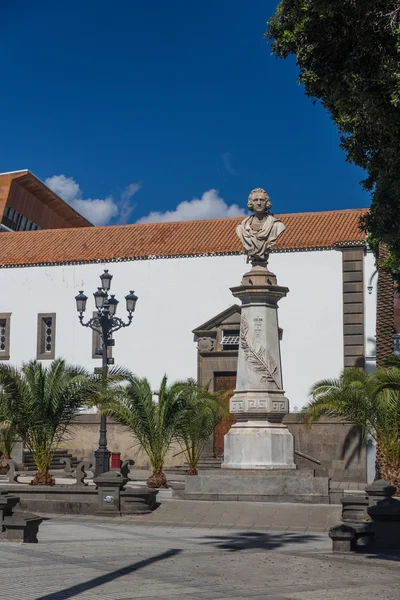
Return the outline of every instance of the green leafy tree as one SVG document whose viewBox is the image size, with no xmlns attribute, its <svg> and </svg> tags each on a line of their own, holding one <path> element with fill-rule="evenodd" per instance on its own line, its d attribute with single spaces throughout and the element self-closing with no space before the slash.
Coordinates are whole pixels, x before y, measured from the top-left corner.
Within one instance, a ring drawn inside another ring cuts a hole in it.
<svg viewBox="0 0 400 600">
<path fill-rule="evenodd" d="M 377 443 L 377 475 L 397 486 L 400 492 L 400 369 L 393 368 L 379 369 L 375 374 L 368 374 L 358 369 L 346 369 L 338 379 L 324 380 L 317 382 L 310 391 L 310 401 L 303 411 L 303 420 L 309 427 L 323 415 L 343 418 L 350 423 L 360 426 L 364 435 L 369 434 Z"/>
<path fill-rule="evenodd" d="M 363 223 L 363 227 L 375 238 L 389 247 L 392 257 L 388 264 L 395 273 L 400 271 L 400 237 L 399 233 L 400 211 L 400 0 L 282 0 L 268 23 L 266 36 L 272 43 L 272 51 L 278 58 L 286 58 L 291 55 L 295 56 L 300 72 L 299 80 L 304 86 L 307 95 L 320 101 L 338 127 L 341 134 L 341 146 L 347 154 L 347 160 L 366 170 L 367 176 L 363 183 L 364 188 L 372 192 L 372 206 Z"/>
<path fill-rule="evenodd" d="M 183 418 L 178 421 L 175 437 L 182 449 L 189 467 L 188 475 L 198 475 L 197 465 L 205 446 L 210 439 L 216 426 L 229 412 L 223 399 L 213 393 L 209 392 L 208 388 L 203 388 L 197 384 L 192 380 L 188 380 L 183 389 L 183 408 L 184 414 Z"/>
<path fill-rule="evenodd" d="M 149 382 L 146 378 L 139 378 L 131 376 L 128 381 L 128 385 L 115 387 L 108 399 L 104 397 L 101 410 L 131 431 L 149 459 L 153 472 L 148 481 L 149 487 L 167 487 L 167 479 L 163 470 L 164 461 L 175 435 L 179 421 L 182 417 L 182 409 L 184 405 L 183 395 L 184 383 L 178 383 L 168 386 L 166 375 L 162 380 L 159 391 L 154 395 Z M 157 401 L 152 397 L 155 395 L 159 396 Z"/>
<path fill-rule="evenodd" d="M 38 470 L 32 483 L 50 485 L 55 482 L 49 472 L 52 459 L 59 444 L 68 437 L 71 422 L 86 401 L 92 401 L 97 392 L 97 385 L 85 369 L 67 365 L 63 359 L 56 359 L 48 368 L 36 361 L 23 364 L 21 369 L 11 367 L 4 364 L 0 365 L 0 419 L 11 422 L 17 433 L 31 452 Z"/>
</svg>

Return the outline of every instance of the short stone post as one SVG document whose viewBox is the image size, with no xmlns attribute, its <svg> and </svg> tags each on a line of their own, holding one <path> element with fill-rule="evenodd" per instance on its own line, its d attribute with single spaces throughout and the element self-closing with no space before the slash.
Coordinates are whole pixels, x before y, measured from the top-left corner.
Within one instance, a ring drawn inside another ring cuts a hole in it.
<svg viewBox="0 0 400 600">
<path fill-rule="evenodd" d="M 374 545 L 377 549 L 382 550 L 391 549 L 396 550 L 400 550 L 400 500 L 392 497 L 397 489 L 383 480 L 378 480 L 366 488 L 369 497 L 370 503 L 367 513 L 373 522 L 374 534 Z"/>
<path fill-rule="evenodd" d="M 19 503 L 20 498 L 4 491 L 0 493 L 0 538 L 5 537 L 7 541 L 27 543 L 38 543 L 37 536 L 39 527 L 42 522 L 42 518 L 32 513 L 24 512 L 14 513 L 12 509 Z"/>
<path fill-rule="evenodd" d="M 13 512 L 13 508 L 19 503 L 20 498 L 16 496 L 9 494 L 5 491 L 0 491 L 0 531 L 2 531 L 3 524 L 5 517 L 11 516 Z"/>
<path fill-rule="evenodd" d="M 365 490 L 368 496 L 369 502 L 369 506 L 374 506 L 385 499 L 390 498 L 395 494 L 396 488 L 384 480 L 375 480 L 374 482 L 366 487 Z"/>
<path fill-rule="evenodd" d="M 11 516 L 5 517 L 4 524 L 6 531 L 6 537 L 7 541 L 25 543 L 38 543 L 37 536 L 40 524 L 42 523 L 42 518 L 31 513 L 15 513 Z"/>
<path fill-rule="evenodd" d="M 119 471 L 108 471 L 100 475 L 93 480 L 97 487 L 98 495 L 98 507 L 95 513 L 104 515 L 117 514 L 121 514 L 121 508 L 120 495 L 121 491 L 125 489 L 125 486 L 128 481 L 127 477 L 124 477 Z"/>
<path fill-rule="evenodd" d="M 355 529 L 351 526 L 342 524 L 334 527 L 330 528 L 329 532 L 329 536 L 332 540 L 332 551 L 335 553 L 344 553 L 351 552 L 353 548 L 353 541 L 355 538 Z"/>
<path fill-rule="evenodd" d="M 348 494 L 343 496 L 340 500 L 342 507 L 342 521 L 348 523 L 361 523 L 370 520 L 366 511 L 369 504 L 367 496 Z"/>
</svg>

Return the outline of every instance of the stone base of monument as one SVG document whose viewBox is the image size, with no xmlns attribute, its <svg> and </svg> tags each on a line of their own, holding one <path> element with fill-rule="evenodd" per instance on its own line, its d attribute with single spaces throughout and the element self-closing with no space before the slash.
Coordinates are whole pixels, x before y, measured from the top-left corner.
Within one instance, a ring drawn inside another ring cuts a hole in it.
<svg viewBox="0 0 400 600">
<path fill-rule="evenodd" d="M 197 476 L 185 476 L 185 493 L 179 492 L 179 497 L 189 500 L 262 502 L 308 503 L 313 504 L 329 504 L 329 477 L 313 477 L 313 471 L 279 470 L 268 470 L 250 469 L 241 469 L 222 469 L 217 473 L 202 473 Z"/>
<path fill-rule="evenodd" d="M 266 420 L 249 420 L 247 421 L 238 421 L 225 436 L 224 443 L 224 461 L 221 465 L 223 469 L 231 469 L 290 470 L 295 470 L 296 466 L 294 462 L 294 439 L 286 426 L 281 423 L 272 423 Z"/>
</svg>

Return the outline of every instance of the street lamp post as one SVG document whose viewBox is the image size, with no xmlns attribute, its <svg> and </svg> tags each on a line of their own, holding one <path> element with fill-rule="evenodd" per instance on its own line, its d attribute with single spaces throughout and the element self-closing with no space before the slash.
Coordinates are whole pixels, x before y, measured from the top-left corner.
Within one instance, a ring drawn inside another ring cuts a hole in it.
<svg viewBox="0 0 400 600">
<path fill-rule="evenodd" d="M 131 324 L 136 305 L 137 297 L 132 290 L 125 298 L 128 315 L 127 323 L 115 316 L 119 302 L 114 295 L 108 296 L 111 285 L 112 276 L 106 269 L 100 277 L 101 285 L 93 295 L 95 300 L 95 305 L 97 310 L 97 314 L 84 323 L 84 313 L 86 309 L 87 298 L 81 290 L 75 299 L 80 322 L 82 326 L 87 327 L 97 332 L 101 336 L 102 344 L 102 367 L 101 372 L 104 385 L 106 381 L 109 364 L 113 364 L 113 359 L 108 358 L 108 347 L 114 346 L 114 341 L 111 337 L 114 332 Z M 105 414 L 100 416 L 100 427 L 99 448 L 95 452 L 95 477 L 103 473 L 109 471 L 110 452 L 107 448 L 107 423 Z"/>
</svg>

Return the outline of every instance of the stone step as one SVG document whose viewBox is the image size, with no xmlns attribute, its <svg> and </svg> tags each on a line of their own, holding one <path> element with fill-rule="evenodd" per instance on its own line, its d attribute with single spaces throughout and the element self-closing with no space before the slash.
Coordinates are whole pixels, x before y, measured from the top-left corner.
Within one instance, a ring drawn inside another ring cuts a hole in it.
<svg viewBox="0 0 400 600">
<path fill-rule="evenodd" d="M 70 458 L 74 456 L 72 454 L 67 452 L 62 452 L 64 453 L 58 453 L 54 454 L 54 459 L 58 460 L 62 458 Z M 33 460 L 33 456 L 32 453 L 30 453 L 24 452 L 23 457 L 25 461 Z"/>
<path fill-rule="evenodd" d="M 65 449 L 58 449 L 54 454 L 50 467 L 50 470 L 63 470 L 65 467 L 65 465 L 59 461 L 65 458 L 70 459 L 72 468 L 76 468 L 79 463 L 78 459 Z M 33 471 L 37 471 L 37 468 L 31 452 L 26 449 L 23 453 L 23 470 L 28 472 Z"/>
</svg>

